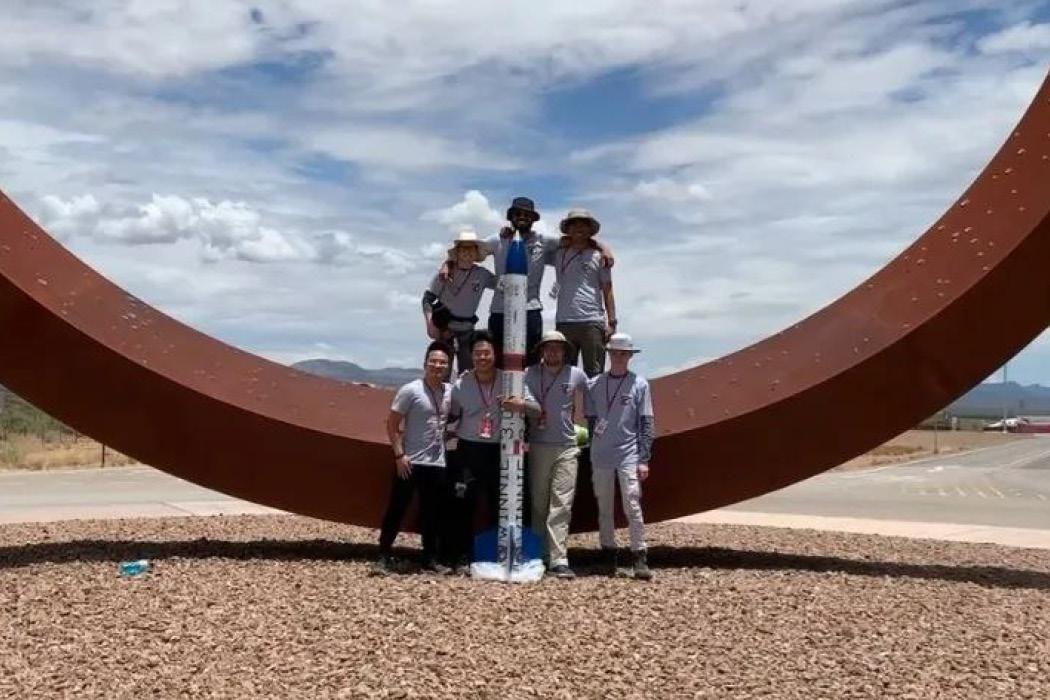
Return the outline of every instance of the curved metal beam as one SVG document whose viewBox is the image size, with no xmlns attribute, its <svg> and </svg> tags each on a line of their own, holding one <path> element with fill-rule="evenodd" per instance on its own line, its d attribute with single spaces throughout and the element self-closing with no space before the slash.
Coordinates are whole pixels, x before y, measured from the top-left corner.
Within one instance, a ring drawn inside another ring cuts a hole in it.
<svg viewBox="0 0 1050 700">
<path fill-rule="evenodd" d="M 969 389 L 1036 337 L 1050 321 L 1050 78 L 1004 146 L 958 202 L 918 240 L 874 276 L 821 311 L 776 335 L 718 360 L 653 382 L 659 432 L 645 504 L 647 518 L 655 521 L 709 509 L 766 493 L 821 472 L 873 447 L 935 412 Z M 0 382 L 72 426 L 144 462 L 191 481 L 245 499 L 310 516 L 369 526 L 378 524 L 389 487 L 389 454 L 381 424 L 391 392 L 324 380 L 261 359 L 199 333 L 129 295 L 87 267 L 0 194 Z M 575 529 L 594 528 L 593 508 L 584 497 L 574 519 Z"/>
</svg>

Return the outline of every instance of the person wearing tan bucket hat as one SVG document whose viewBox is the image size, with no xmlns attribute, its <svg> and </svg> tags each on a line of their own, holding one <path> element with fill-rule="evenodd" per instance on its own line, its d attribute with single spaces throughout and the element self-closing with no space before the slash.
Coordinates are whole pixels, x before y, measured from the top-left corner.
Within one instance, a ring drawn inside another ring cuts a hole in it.
<svg viewBox="0 0 1050 700">
<path fill-rule="evenodd" d="M 560 224 L 560 230 L 563 235 L 559 247 L 551 257 L 557 277 L 550 294 L 557 300 L 556 327 L 576 348 L 566 362 L 576 366 L 578 357 L 582 355 L 583 371 L 591 378 L 605 369 L 605 342 L 617 325 L 611 270 L 604 262 L 595 238 L 601 227 L 600 222 L 586 209 L 570 209 Z"/>
<path fill-rule="evenodd" d="M 435 275 L 429 287 L 423 294 L 422 307 L 428 336 L 435 340 L 445 340 L 455 347 L 457 372 L 461 373 L 473 366 L 469 345 L 470 337 L 478 320 L 477 312 L 484 290 L 495 288 L 496 276 L 489 270 L 479 264 L 487 255 L 474 230 L 464 230 L 458 234 L 448 252 L 456 262 L 447 280 L 440 274 Z"/>
<path fill-rule="evenodd" d="M 592 480 L 599 513 L 599 539 L 604 559 L 615 574 L 617 567 L 617 554 L 614 524 L 614 500 L 616 484 L 620 487 L 623 510 L 628 519 L 634 578 L 646 580 L 653 578 L 648 566 L 644 522 L 641 504 L 641 485 L 648 477 L 654 430 L 654 414 L 649 384 L 646 380 L 628 369 L 629 360 L 640 351 L 627 333 L 614 333 L 606 345 L 610 358 L 610 369 L 590 380 L 588 384 L 586 411 L 591 437 Z"/>
<path fill-rule="evenodd" d="M 566 364 L 565 359 L 573 350 L 571 343 L 558 330 L 544 332 L 537 349 L 542 363 L 528 367 L 525 377 L 526 386 L 541 406 L 541 414 L 529 418 L 529 454 L 528 473 L 531 498 L 531 526 L 542 543 L 549 573 L 553 576 L 567 579 L 575 576 L 570 568 L 567 553 L 567 541 L 577 478 L 579 449 L 576 443 L 574 412 L 577 397 L 583 397 L 587 389 L 587 377 L 581 369 Z"/>
</svg>

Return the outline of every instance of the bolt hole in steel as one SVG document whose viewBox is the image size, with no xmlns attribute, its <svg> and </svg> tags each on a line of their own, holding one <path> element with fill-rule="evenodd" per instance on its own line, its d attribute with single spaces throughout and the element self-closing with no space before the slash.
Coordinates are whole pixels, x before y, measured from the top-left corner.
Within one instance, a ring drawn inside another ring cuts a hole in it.
<svg viewBox="0 0 1050 700">
<path fill-rule="evenodd" d="M 1050 306 L 1015 300 L 1050 298 L 1050 179 L 1045 172 L 1046 154 L 1037 160 L 1024 156 L 1034 147 L 1045 149 L 1045 125 L 1050 123 L 1050 83 L 1045 81 L 1010 139 L 961 197 L 912 247 L 923 251 L 924 269 L 952 270 L 952 293 L 922 296 L 928 281 L 897 259 L 836 301 L 788 329 L 720 359 L 651 382 L 659 429 L 646 496 L 646 518 L 661 520 L 717 507 L 772 491 L 832 467 L 883 442 L 947 405 L 1031 342 L 1050 323 Z M 354 387 L 292 370 L 224 344 L 136 301 L 142 313 L 148 314 L 155 341 L 129 355 L 125 350 L 132 330 L 112 324 L 131 296 L 90 269 L 44 232 L 7 197 L 0 200 L 0 328 L 31 331 L 0 334 L 0 383 L 79 430 L 137 459 L 188 480 L 251 501 L 315 517 L 370 526 L 378 525 L 389 489 L 389 451 L 381 424 L 393 394 L 386 389 Z M 977 226 L 979 216 L 982 237 L 997 241 L 995 261 L 973 266 L 968 246 L 953 245 Z M 63 314 L 61 302 L 77 289 L 90 289 L 94 303 Z M 594 528 L 594 511 L 585 497 L 574 514 L 574 530 Z M 1027 193 L 1024 207 L 1017 207 L 998 175 L 1009 176 L 1012 188 Z M 706 381 L 733 388 L 726 396 L 702 390 Z M 257 377 L 271 390 L 260 395 L 246 377 Z M 178 438 L 155 427 L 179 425 Z M 867 338 L 864 353 L 857 351 L 856 338 Z M 780 357 L 776 366 L 762 359 Z"/>
</svg>

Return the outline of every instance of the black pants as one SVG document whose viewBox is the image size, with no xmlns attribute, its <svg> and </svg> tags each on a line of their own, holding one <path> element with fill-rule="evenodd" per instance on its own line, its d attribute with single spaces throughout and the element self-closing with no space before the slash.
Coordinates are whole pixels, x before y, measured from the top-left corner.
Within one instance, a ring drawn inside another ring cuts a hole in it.
<svg viewBox="0 0 1050 700">
<path fill-rule="evenodd" d="M 526 311 L 526 366 L 530 366 L 538 363 L 539 357 L 537 346 L 542 336 L 543 328 L 542 310 L 535 309 Z M 488 329 L 494 340 L 498 366 L 503 369 L 504 327 L 504 313 L 491 313 L 488 322 Z"/>
<path fill-rule="evenodd" d="M 448 485 L 451 503 L 447 534 L 448 554 L 451 563 L 460 563 L 472 560 L 474 525 L 479 498 L 484 498 L 487 508 L 486 527 L 494 526 L 498 522 L 499 510 L 499 491 L 501 452 L 499 443 L 485 443 L 460 440 L 455 451 L 449 453 L 448 462 L 449 466 Z"/>
<path fill-rule="evenodd" d="M 443 505 L 446 497 L 446 468 L 437 466 L 423 465 L 413 465 L 411 475 L 406 479 L 400 478 L 395 471 L 388 505 L 382 524 L 379 545 L 381 554 L 388 555 L 400 530 L 402 521 L 416 491 L 420 494 L 420 514 L 423 556 L 425 561 L 438 557 Z"/>
</svg>

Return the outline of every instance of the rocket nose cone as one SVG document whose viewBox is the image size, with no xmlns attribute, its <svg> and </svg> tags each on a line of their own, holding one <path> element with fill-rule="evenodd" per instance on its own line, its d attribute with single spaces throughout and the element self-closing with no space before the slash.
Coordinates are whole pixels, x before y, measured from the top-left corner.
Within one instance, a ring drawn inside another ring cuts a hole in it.
<svg viewBox="0 0 1050 700">
<path fill-rule="evenodd" d="M 519 238 L 515 236 L 508 249 L 505 274 L 519 274 L 524 275 L 528 273 L 528 256 L 526 247 L 523 241 Z"/>
</svg>

